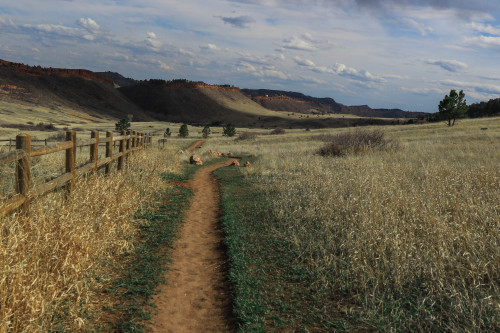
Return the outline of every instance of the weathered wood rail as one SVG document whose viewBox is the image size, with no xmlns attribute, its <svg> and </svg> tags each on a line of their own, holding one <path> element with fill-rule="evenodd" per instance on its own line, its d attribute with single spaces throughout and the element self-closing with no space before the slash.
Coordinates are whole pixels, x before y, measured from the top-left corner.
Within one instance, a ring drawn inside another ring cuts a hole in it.
<svg viewBox="0 0 500 333">
<path fill-rule="evenodd" d="M 43 195 L 57 188 L 65 186 L 66 194 L 69 198 L 74 190 L 76 178 L 82 175 L 90 173 L 97 174 L 98 169 L 104 167 L 106 175 L 114 171 L 113 162 L 117 159 L 116 170 L 122 170 L 130 152 L 150 146 L 152 142 L 151 137 L 143 133 L 132 131 L 122 131 L 119 136 L 114 136 L 114 132 L 106 132 L 106 138 L 99 138 L 99 131 L 92 131 L 90 139 L 78 140 L 75 131 L 66 131 L 66 142 L 38 147 L 32 147 L 30 135 L 26 134 L 16 135 L 16 149 L 9 152 L 0 154 L 0 165 L 16 162 L 15 174 L 16 194 L 0 205 L 0 217 L 4 216 L 19 208 L 25 213 L 29 212 L 30 203 L 32 199 Z M 58 152 L 65 150 L 65 173 L 49 182 L 30 188 L 31 174 L 30 158 Z M 90 146 L 89 162 L 77 168 L 75 164 L 76 158 L 76 148 Z M 106 143 L 106 153 L 104 159 L 99 159 L 99 143 Z M 119 141 L 119 150 L 118 154 L 113 154 L 113 145 Z"/>
</svg>

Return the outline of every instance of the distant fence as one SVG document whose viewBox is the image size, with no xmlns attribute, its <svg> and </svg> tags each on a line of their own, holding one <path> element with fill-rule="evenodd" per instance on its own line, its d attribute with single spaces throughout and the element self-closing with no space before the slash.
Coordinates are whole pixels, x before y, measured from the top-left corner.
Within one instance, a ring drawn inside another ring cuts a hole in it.
<svg viewBox="0 0 500 333">
<path fill-rule="evenodd" d="M 122 131 L 120 136 L 114 136 L 114 132 L 106 132 L 106 138 L 100 139 L 98 131 L 92 131 L 90 139 L 77 140 L 76 131 L 66 131 L 66 142 L 33 148 L 30 135 L 24 134 L 17 135 L 15 142 L 15 150 L 0 154 L 0 165 L 16 162 L 15 174 L 16 194 L 4 202 L 0 207 L 0 217 L 4 216 L 19 208 L 24 212 L 28 214 L 31 199 L 41 196 L 56 188 L 65 186 L 67 197 L 74 191 L 76 177 L 92 172 L 96 174 L 101 167 L 105 167 L 105 175 L 113 172 L 113 161 L 117 160 L 116 170 L 121 170 L 129 154 L 134 151 L 152 145 L 151 136 L 133 131 Z M 65 173 L 50 181 L 30 189 L 30 177 L 31 171 L 30 158 L 57 152 L 62 150 L 66 151 L 65 166 Z M 85 146 L 90 146 L 90 161 L 77 169 L 75 165 L 76 157 L 76 148 Z M 98 151 L 100 143 L 105 143 L 106 151 L 105 158 L 99 159 Z M 113 155 L 113 146 L 119 142 L 119 153 Z"/>
</svg>

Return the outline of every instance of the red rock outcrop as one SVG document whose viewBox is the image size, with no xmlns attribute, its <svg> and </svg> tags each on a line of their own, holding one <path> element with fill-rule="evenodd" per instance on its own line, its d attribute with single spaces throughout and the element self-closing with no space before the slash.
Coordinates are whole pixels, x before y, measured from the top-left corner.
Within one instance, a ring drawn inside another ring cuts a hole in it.
<svg viewBox="0 0 500 333">
<path fill-rule="evenodd" d="M 91 71 L 83 69 L 72 69 L 50 68 L 44 68 L 37 66 L 30 66 L 19 63 L 15 63 L 3 60 L 0 59 L 0 66 L 13 68 L 17 71 L 25 74 L 34 76 L 51 75 L 57 75 L 63 77 L 78 77 L 82 78 L 86 80 L 95 81 L 108 84 L 114 87 L 114 82 L 109 78 Z"/>
</svg>

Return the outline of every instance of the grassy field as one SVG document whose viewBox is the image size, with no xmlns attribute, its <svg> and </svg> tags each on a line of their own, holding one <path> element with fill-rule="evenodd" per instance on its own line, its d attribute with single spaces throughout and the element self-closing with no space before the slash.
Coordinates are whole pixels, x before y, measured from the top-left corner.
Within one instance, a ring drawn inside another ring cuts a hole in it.
<svg viewBox="0 0 500 333">
<path fill-rule="evenodd" d="M 242 331 L 294 330 L 298 331 L 365 330 L 398 331 L 498 331 L 500 327 L 500 188 L 500 118 L 461 121 L 451 129 L 442 124 L 384 127 L 386 137 L 400 142 L 397 150 L 382 151 L 368 150 L 360 154 L 337 157 L 319 156 L 316 152 L 324 143 L 314 140 L 318 133 L 333 134 L 350 130 L 334 130 L 318 132 L 292 131 L 280 136 L 262 136 L 246 141 L 222 139 L 212 140 L 205 147 L 215 150 L 258 157 L 253 167 L 244 169 L 240 175 L 222 175 L 239 181 L 238 187 L 226 187 L 225 223 L 239 228 L 228 228 L 228 239 L 235 237 L 241 241 L 231 254 L 234 270 L 231 276 L 236 292 L 236 310 L 242 320 Z M 238 232 L 240 228 L 252 228 L 245 237 Z M 245 285 L 255 286 L 251 293 L 245 292 Z M 240 264 L 243 257 L 247 264 Z"/>
<path fill-rule="evenodd" d="M 222 222 L 225 230 L 235 308 L 242 332 L 292 331 L 304 332 L 323 331 L 498 331 L 500 326 L 500 163 L 500 118 L 460 120 L 452 129 L 440 123 L 423 125 L 381 127 L 386 137 L 399 143 L 398 148 L 389 150 L 366 149 L 361 153 L 337 157 L 321 156 L 316 152 L 325 144 L 319 138 L 352 130 L 288 130 L 282 135 L 268 135 L 270 130 L 249 130 L 257 136 L 245 141 L 213 134 L 201 151 L 203 159 L 211 161 L 207 149 L 240 156 L 254 164 L 249 168 L 224 167 L 216 173 L 222 181 L 223 201 Z M 152 287 L 144 281 L 157 279 L 150 268 L 140 269 L 142 282 L 122 274 L 144 266 L 137 253 L 150 254 L 155 251 L 143 246 L 148 243 L 167 242 L 174 229 L 156 230 L 155 222 L 162 218 L 177 220 L 185 195 L 164 181 L 166 176 L 182 181 L 187 156 L 175 153 L 200 137 L 201 128 L 190 127 L 190 138 L 170 138 L 165 149 L 155 148 L 134 156 L 126 173 L 80 181 L 74 197 L 68 201 L 62 200 L 62 194 L 54 193 L 32 203 L 33 216 L 14 215 L 1 220 L 0 244 L 0 332 L 139 330 L 147 302 L 142 298 Z M 57 157 L 34 161 L 35 183 L 57 175 L 63 163 Z M 134 129 L 162 134 L 168 126 L 176 136 L 179 125 L 160 123 L 136 123 Z M 82 124 L 84 131 L 113 129 L 114 123 Z M 82 151 L 77 159 L 83 163 L 88 157 L 88 151 Z"/>
</svg>

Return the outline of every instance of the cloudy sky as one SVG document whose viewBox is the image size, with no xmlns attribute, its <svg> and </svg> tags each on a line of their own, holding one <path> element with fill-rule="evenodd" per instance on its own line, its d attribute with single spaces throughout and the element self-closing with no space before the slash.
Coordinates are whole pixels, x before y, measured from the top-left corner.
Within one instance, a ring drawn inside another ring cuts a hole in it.
<svg viewBox="0 0 500 333">
<path fill-rule="evenodd" d="M 0 0 L 0 59 L 47 67 L 82 68 L 98 71 L 114 71 L 136 79 L 160 78 L 165 79 L 185 78 L 215 84 L 229 84 L 244 88 L 262 88 L 297 91 L 318 97 L 331 97 L 343 104 L 435 112 L 439 102 L 450 89 L 465 90 L 468 103 L 500 97 L 500 2 L 496 0 L 184 0 L 15 0 Z"/>
</svg>

